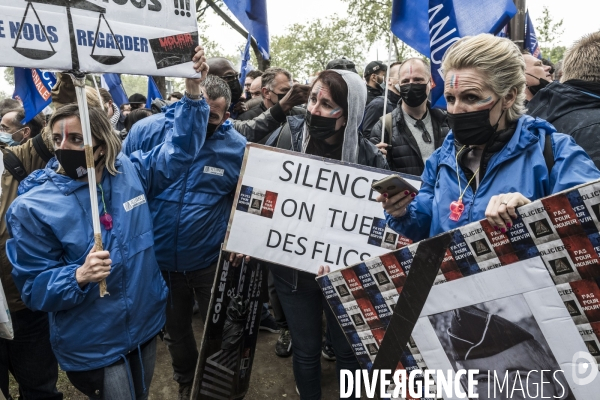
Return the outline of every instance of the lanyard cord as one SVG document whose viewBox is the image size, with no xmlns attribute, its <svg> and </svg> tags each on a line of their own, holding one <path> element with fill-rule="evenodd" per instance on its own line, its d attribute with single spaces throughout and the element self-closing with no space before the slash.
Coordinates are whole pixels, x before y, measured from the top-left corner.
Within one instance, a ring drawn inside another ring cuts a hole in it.
<svg viewBox="0 0 600 400">
<path fill-rule="evenodd" d="M 468 182 L 464 190 L 462 190 L 461 185 L 461 179 L 459 174 L 458 165 L 458 157 L 462 151 L 466 146 L 467 145 L 463 145 L 456 155 L 455 157 L 456 169 L 459 191 L 459 196 L 458 201 L 461 202 L 464 195 L 470 184 L 477 175 L 479 171 L 480 167 L 476 170 L 472 177 Z"/>
<path fill-rule="evenodd" d="M 105 203 L 104 194 L 103 189 L 101 184 L 98 184 L 99 187 L 101 191 L 101 198 L 103 206 L 104 213 L 107 214 L 107 211 Z"/>
</svg>

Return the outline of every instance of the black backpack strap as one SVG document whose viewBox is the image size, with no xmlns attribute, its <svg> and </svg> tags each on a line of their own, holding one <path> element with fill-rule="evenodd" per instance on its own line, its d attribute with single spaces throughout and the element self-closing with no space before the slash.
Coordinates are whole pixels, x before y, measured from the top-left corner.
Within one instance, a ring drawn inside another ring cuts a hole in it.
<svg viewBox="0 0 600 400">
<path fill-rule="evenodd" d="M 555 162 L 553 150 L 552 145 L 552 135 L 550 134 L 545 136 L 545 140 L 543 152 L 544 159 L 547 167 L 548 173 L 550 174 Z"/>
<path fill-rule="evenodd" d="M 32 143 L 34 148 L 43 161 L 47 163 L 52 157 L 53 159 L 53 155 L 47 147 L 43 139 L 42 134 L 38 134 L 32 139 Z"/>
<path fill-rule="evenodd" d="M 26 178 L 28 174 L 19 158 L 11 151 L 2 147 L 3 159 L 4 167 L 8 170 L 11 175 L 20 182 Z"/>
<path fill-rule="evenodd" d="M 292 149 L 292 139 L 291 130 L 287 124 L 284 124 L 281 128 L 280 134 L 276 144 L 276 147 L 282 149 L 288 150 Z M 287 127 L 289 129 L 284 129 Z"/>
</svg>

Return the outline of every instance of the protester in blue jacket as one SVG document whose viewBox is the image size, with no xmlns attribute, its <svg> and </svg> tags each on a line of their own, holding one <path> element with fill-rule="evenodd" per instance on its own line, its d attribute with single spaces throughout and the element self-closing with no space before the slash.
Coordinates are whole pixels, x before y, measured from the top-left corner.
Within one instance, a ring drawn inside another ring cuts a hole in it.
<svg viewBox="0 0 600 400">
<path fill-rule="evenodd" d="M 517 217 L 514 209 L 532 201 L 599 178 L 600 174 L 587 154 L 569 136 L 557 133 L 553 126 L 543 120 L 524 115 L 525 62 L 517 46 L 507 39 L 484 34 L 458 40 L 447 52 L 442 65 L 445 75 L 445 96 L 448 106 L 448 120 L 451 130 L 443 144 L 427 161 L 419 194 L 403 192 L 389 198 L 383 195 L 377 199 L 383 203 L 389 227 L 416 241 L 486 218 L 498 230 L 504 232 L 512 227 L 512 219 Z M 544 156 L 544 150 L 550 156 L 548 162 Z"/>
<path fill-rule="evenodd" d="M 200 84 L 189 78 L 186 82 L 188 96 L 176 105 L 174 112 L 176 118 L 163 143 L 146 153 L 136 152 L 128 157 L 122 154 L 120 140 L 114 133 L 106 114 L 95 108 L 88 109 L 93 139 L 98 199 L 104 251 L 99 251 L 94 240 L 82 129 L 77 105 L 69 105 L 57 110 L 50 121 L 56 156 L 45 169 L 35 172 L 21 184 L 22 195 L 17 198 L 7 212 L 7 224 L 12 238 L 7 243 L 8 258 L 13 265 L 13 278 L 26 305 L 33 310 L 50 312 L 51 343 L 60 365 L 75 386 L 92 399 L 147 399 L 156 357 L 156 336 L 165 324 L 165 306 L 168 292 L 155 258 L 151 214 L 147 203 L 158 196 L 185 171 L 205 142 L 209 107 L 203 99 Z M 100 298 L 98 283 L 105 278 L 110 295 Z M 202 53 L 196 60 L 195 69 L 207 71 Z"/>
<path fill-rule="evenodd" d="M 221 245 L 224 240 L 246 145 L 246 139 L 235 130 L 227 112 L 231 101 L 231 93 L 227 83 L 217 76 L 209 75 L 204 85 L 206 99 L 210 107 L 206 142 L 189 167 L 159 196 L 149 201 L 154 228 L 156 258 L 170 292 L 168 299 L 165 338 L 171 356 L 175 379 L 179 385 L 179 398 L 189 399 L 198 356 L 197 346 L 192 327 L 192 318 L 194 298 L 198 301 L 201 318 L 206 318 Z M 124 144 L 124 153 L 133 154 L 138 150 L 147 151 L 163 141 L 170 127 L 178 123 L 177 105 L 163 108 L 164 112 L 138 122 L 132 129 Z"/>
</svg>

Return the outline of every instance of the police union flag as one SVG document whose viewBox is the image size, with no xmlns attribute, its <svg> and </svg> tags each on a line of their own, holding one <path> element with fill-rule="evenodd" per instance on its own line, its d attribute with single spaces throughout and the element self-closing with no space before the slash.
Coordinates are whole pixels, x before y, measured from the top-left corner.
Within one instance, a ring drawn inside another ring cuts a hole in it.
<svg viewBox="0 0 600 400">
<path fill-rule="evenodd" d="M 444 86 L 443 77 L 440 70 L 444 54 L 451 45 L 462 37 L 486 33 L 497 34 L 517 12 L 516 8 L 512 0 L 433 0 L 425 1 L 403 0 L 393 0 L 391 30 L 397 37 L 416 50 L 430 59 L 434 86 L 432 90 L 432 104 L 437 107 L 445 107 L 445 101 L 443 97 Z"/>
<path fill-rule="evenodd" d="M 25 119 L 20 123 L 25 124 L 31 120 L 47 106 L 52 102 L 51 93 L 52 88 L 56 83 L 56 79 L 53 73 L 36 69 L 18 68 L 14 67 L 15 86 L 15 90 L 13 94 L 13 98 L 19 98 L 23 104 L 25 112 Z"/>
</svg>

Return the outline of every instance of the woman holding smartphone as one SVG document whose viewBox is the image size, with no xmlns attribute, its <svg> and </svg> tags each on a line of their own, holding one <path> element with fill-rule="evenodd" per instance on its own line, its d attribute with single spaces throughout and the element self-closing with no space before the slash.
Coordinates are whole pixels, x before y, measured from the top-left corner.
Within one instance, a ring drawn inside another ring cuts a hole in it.
<svg viewBox="0 0 600 400">
<path fill-rule="evenodd" d="M 517 218 L 516 208 L 557 192 L 600 178 L 600 173 L 584 150 L 575 143 L 572 137 L 559 133 L 546 121 L 525 115 L 525 62 L 517 46 L 508 39 L 484 34 L 460 39 L 448 50 L 442 65 L 445 80 L 444 95 L 447 101 L 448 121 L 451 129 L 443 144 L 427 161 L 419 194 L 407 190 L 393 196 L 380 195 L 377 200 L 382 202 L 388 225 L 397 232 L 416 241 L 486 218 L 496 230 L 503 232 L 511 228 L 513 219 Z"/>
</svg>

